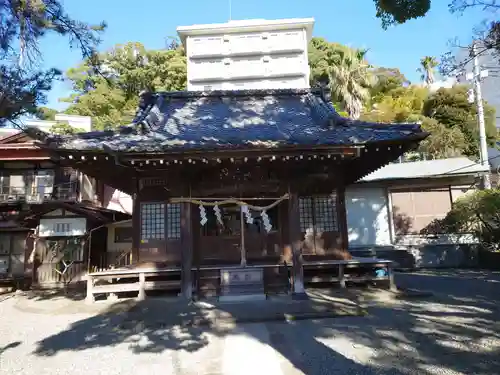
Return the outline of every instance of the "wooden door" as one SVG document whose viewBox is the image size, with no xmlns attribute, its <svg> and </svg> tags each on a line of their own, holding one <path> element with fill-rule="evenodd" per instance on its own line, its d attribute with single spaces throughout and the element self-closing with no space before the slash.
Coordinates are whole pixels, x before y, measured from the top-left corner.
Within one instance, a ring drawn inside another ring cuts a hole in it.
<svg viewBox="0 0 500 375">
<path fill-rule="evenodd" d="M 166 203 L 162 202 L 142 202 L 140 205 L 140 243 L 139 260 L 141 263 L 146 262 L 161 262 L 165 261 L 166 255 L 166 237 L 167 233 L 166 226 Z"/>
<path fill-rule="evenodd" d="M 265 238 L 265 231 L 260 213 L 260 212 L 249 210 L 249 214 L 251 215 L 252 219 L 252 223 L 248 223 L 245 214 L 243 218 L 245 231 L 244 234 L 244 242 L 246 258 L 248 264 L 252 264 L 261 260 L 266 253 Z"/>
<path fill-rule="evenodd" d="M 282 252 L 281 229 L 281 222 L 280 208 L 279 204 L 266 212 L 272 229 L 268 232 L 265 227 L 263 218 L 260 211 L 250 211 L 253 218 L 253 223 L 249 224 L 245 222 L 245 249 L 249 263 L 257 263 L 261 262 L 268 263 L 274 263 L 278 262 Z M 266 206 L 274 201 L 258 201 L 261 206 Z"/>
<path fill-rule="evenodd" d="M 219 222 L 213 208 L 207 206 L 205 209 L 207 221 L 203 226 L 200 221 L 201 219 L 199 210 L 194 217 L 193 228 L 199 227 L 200 234 L 198 243 L 199 257 L 200 265 L 223 265 L 227 264 L 236 265 L 241 263 L 241 214 L 239 206 L 228 205 L 219 207 L 221 214 L 222 223 Z"/>
<path fill-rule="evenodd" d="M 12 235 L 10 267 L 11 273 L 14 276 L 23 276 L 25 268 L 25 256 L 26 238 L 27 234 L 24 232 L 16 233 Z"/>
<path fill-rule="evenodd" d="M 306 255 L 324 255 L 341 248 L 341 237 L 336 206 L 336 199 L 335 195 L 326 195 L 322 196 L 300 197 L 299 201 L 300 219 L 301 233 L 303 240 L 303 253 Z"/>
</svg>

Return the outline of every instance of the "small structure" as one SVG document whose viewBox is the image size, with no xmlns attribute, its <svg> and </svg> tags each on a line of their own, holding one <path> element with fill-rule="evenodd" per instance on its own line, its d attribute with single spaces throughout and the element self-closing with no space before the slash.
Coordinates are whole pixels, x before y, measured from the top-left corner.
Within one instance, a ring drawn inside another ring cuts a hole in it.
<svg viewBox="0 0 500 375">
<path fill-rule="evenodd" d="M 346 194 L 347 217 L 349 236 L 349 249 L 354 254 L 369 254 L 396 261 L 399 267 L 407 268 L 420 267 L 457 267 L 474 265 L 473 249 L 478 241 L 469 233 L 436 233 L 432 226 L 433 221 L 443 218 L 451 210 L 453 203 L 463 195 L 475 190 L 480 176 L 487 171 L 483 166 L 465 157 L 428 160 L 390 164 L 364 177 L 347 189 Z"/>
<path fill-rule="evenodd" d="M 81 282 L 81 276 L 87 273 L 87 262 L 90 252 L 86 239 L 89 230 L 115 220 L 130 218 L 130 215 L 102 207 L 102 185 L 94 179 L 68 167 L 61 167 L 52 157 L 48 151 L 37 146 L 35 140 L 22 131 L 17 130 L 0 139 L 0 283 L 5 284 L 15 283 L 19 285 L 33 283 L 37 286 L 50 287 L 66 285 L 70 282 Z M 90 129 L 90 118 L 86 117 L 72 116 L 73 123 L 84 124 Z M 37 121 L 35 125 L 44 129 L 50 129 L 52 122 Z M 105 248 L 105 242 L 100 248 Z"/>
<path fill-rule="evenodd" d="M 25 266 L 32 264 L 32 283 L 38 287 L 66 287 L 84 282 L 89 269 L 89 261 L 91 257 L 97 258 L 100 264 L 105 264 L 109 260 L 99 258 L 106 245 L 107 236 L 106 225 L 120 219 L 127 219 L 129 215 L 90 205 L 85 203 L 54 201 L 31 207 L 30 212 L 24 212 L 17 218 L 18 224 L 29 230 L 29 242 L 25 245 L 27 256 Z"/>
<path fill-rule="evenodd" d="M 51 136 L 34 129 L 27 130 L 40 140 L 40 144 L 58 155 L 62 162 L 134 197 L 132 245 L 132 268 L 89 274 L 89 300 L 98 293 L 136 290 L 143 297 L 145 290 L 175 286 L 187 298 L 196 295 L 230 295 L 239 290 L 243 293 L 289 291 L 301 294 L 304 290 L 304 281 L 335 280 L 345 285 L 345 280 L 365 280 L 367 275 L 358 273 L 344 274 L 343 270 L 366 263 L 377 268 L 391 263 L 378 260 L 360 261 L 352 258 L 348 251 L 348 235 L 345 208 L 345 191 L 347 186 L 416 147 L 428 135 L 416 124 L 377 124 L 348 120 L 338 115 L 323 91 L 304 89 L 290 90 L 258 90 L 150 93 L 143 95 L 137 117 L 132 125 L 112 131 L 84 133 L 72 136 Z M 92 280 L 100 278 L 124 278 L 128 275 L 133 281 L 125 286 L 96 285 Z"/>
</svg>

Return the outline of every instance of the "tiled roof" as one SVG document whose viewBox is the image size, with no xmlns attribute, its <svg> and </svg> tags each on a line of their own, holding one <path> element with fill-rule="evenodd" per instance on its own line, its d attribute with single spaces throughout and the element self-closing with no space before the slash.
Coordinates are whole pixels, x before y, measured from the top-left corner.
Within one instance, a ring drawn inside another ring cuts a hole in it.
<svg viewBox="0 0 500 375">
<path fill-rule="evenodd" d="M 366 182 L 393 179 L 431 178 L 434 177 L 448 177 L 456 175 L 464 175 L 469 174 L 473 175 L 489 171 L 488 167 L 484 167 L 480 164 L 476 163 L 465 157 L 457 157 L 453 158 L 441 159 L 389 164 L 375 171 L 361 179 L 360 182 Z"/>
<path fill-rule="evenodd" d="M 268 148 L 291 145 L 313 146 L 318 145 L 349 145 L 380 141 L 399 140 L 419 134 L 424 137 L 419 125 L 415 124 L 376 124 L 350 120 L 340 117 L 330 103 L 325 102 L 317 92 L 303 90 L 268 90 L 193 92 L 176 92 L 148 94 L 142 97 L 141 104 L 133 125 L 122 127 L 115 131 L 92 132 L 63 137 L 49 137 L 47 141 L 56 149 L 79 150 L 106 150 L 136 152 L 157 152 L 193 149 L 249 148 L 253 147 Z"/>
</svg>

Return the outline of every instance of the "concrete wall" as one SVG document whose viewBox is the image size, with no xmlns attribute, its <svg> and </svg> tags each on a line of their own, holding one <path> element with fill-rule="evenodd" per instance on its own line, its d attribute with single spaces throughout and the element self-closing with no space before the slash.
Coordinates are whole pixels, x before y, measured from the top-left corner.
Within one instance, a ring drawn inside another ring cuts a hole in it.
<svg viewBox="0 0 500 375">
<path fill-rule="evenodd" d="M 416 234 L 397 234 L 394 225 L 394 205 L 392 201 L 390 191 L 403 187 L 410 190 L 414 187 L 422 189 L 430 188 L 434 189 L 441 187 L 447 189 L 449 193 L 442 195 L 452 202 L 474 190 L 471 186 L 471 181 L 465 181 L 462 177 L 455 179 L 422 179 L 414 183 L 407 181 L 399 182 L 391 181 L 383 183 L 357 184 L 349 188 L 346 192 L 346 204 L 349 239 L 349 249 L 354 256 L 374 256 L 394 261 L 397 267 L 404 268 L 474 267 L 478 265 L 477 240 L 468 234 L 427 236 Z M 436 205 L 429 195 L 429 202 L 424 204 Z"/>
<path fill-rule="evenodd" d="M 180 35 L 187 35 L 185 42 L 187 53 L 188 90 L 199 91 L 220 90 L 305 88 L 309 88 L 308 43 L 308 32 L 305 28 L 312 28 L 312 21 L 294 23 L 289 21 L 278 21 L 270 22 L 232 21 L 226 24 L 183 27 L 178 29 Z"/>
<path fill-rule="evenodd" d="M 350 252 L 355 256 L 370 256 L 393 261 L 396 268 L 404 269 L 427 268 L 446 268 L 475 267 L 479 266 L 478 255 L 478 244 L 450 244 L 444 245 L 430 244 L 415 246 L 396 246 L 359 248 Z"/>
</svg>

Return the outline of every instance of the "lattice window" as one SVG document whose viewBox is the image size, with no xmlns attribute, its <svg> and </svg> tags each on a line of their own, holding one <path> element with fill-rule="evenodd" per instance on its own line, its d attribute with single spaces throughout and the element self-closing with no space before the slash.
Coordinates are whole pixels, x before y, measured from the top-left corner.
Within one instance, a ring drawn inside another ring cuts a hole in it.
<svg viewBox="0 0 500 375">
<path fill-rule="evenodd" d="M 165 240 L 165 203 L 141 203 L 141 240 Z"/>
<path fill-rule="evenodd" d="M 336 199 L 335 195 L 329 195 L 327 196 L 303 197 L 299 198 L 299 209 L 301 233 L 313 229 L 318 232 L 334 232 L 338 231 L 338 226 L 336 206 Z"/>
<path fill-rule="evenodd" d="M 177 203 L 167 204 L 167 239 L 179 239 L 181 236 L 181 204 Z"/>
<path fill-rule="evenodd" d="M 317 231 L 333 232 L 338 230 L 337 222 L 336 217 L 336 206 L 335 197 L 330 195 L 331 196 L 314 197 L 314 215 L 315 227 Z"/>
<path fill-rule="evenodd" d="M 309 228 L 313 228 L 314 224 L 314 220 L 313 199 L 312 197 L 300 197 L 299 200 L 299 206 L 300 224 L 301 232 L 305 232 Z"/>
</svg>

